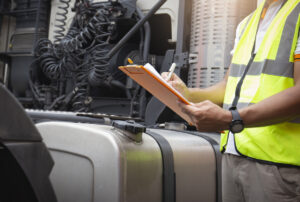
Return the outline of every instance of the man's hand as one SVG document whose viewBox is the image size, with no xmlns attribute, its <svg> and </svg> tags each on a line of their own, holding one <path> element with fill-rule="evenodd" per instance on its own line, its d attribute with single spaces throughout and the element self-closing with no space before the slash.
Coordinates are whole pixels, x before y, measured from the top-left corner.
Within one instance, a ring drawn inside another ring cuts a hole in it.
<svg viewBox="0 0 300 202">
<path fill-rule="evenodd" d="M 229 129 L 229 126 L 232 120 L 232 117 L 231 112 L 223 109 L 219 106 L 215 104 L 210 101 L 205 101 L 195 104 L 191 105 L 187 105 L 179 101 L 178 100 L 178 104 L 184 113 L 186 113 L 192 120 L 194 127 L 195 125 L 198 131 L 207 132 L 221 132 L 221 131 Z"/>
<path fill-rule="evenodd" d="M 189 90 L 185 83 L 175 74 L 173 73 L 171 77 L 167 82 L 182 94 L 185 98 L 189 99 Z M 167 79 L 169 72 L 164 72 L 160 75 L 162 75 L 163 79 L 167 80 Z"/>
</svg>

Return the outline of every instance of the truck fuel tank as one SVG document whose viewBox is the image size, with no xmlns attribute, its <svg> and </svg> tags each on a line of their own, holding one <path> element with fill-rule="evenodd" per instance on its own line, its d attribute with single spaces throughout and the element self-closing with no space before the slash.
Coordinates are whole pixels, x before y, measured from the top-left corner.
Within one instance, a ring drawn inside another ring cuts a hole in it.
<svg viewBox="0 0 300 202">
<path fill-rule="evenodd" d="M 42 122 L 36 125 L 53 157 L 55 164 L 50 177 L 59 202 L 119 202 L 123 201 L 134 202 L 146 202 L 171 201 L 183 202 L 202 201 L 208 202 L 217 200 L 217 160 L 212 141 L 208 141 L 209 137 L 184 132 L 161 129 L 147 129 L 143 126 L 134 123 L 121 121 L 114 122 L 112 126 L 93 124 L 58 122 Z"/>
</svg>

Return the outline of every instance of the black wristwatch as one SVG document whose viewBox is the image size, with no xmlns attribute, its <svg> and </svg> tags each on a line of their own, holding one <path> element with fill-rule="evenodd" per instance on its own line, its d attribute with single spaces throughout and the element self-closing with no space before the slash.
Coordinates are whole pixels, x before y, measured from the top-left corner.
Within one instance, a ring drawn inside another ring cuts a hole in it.
<svg viewBox="0 0 300 202">
<path fill-rule="evenodd" d="M 230 110 L 232 114 L 232 121 L 230 125 L 230 131 L 233 133 L 238 133 L 242 132 L 244 128 L 244 124 L 242 118 L 241 118 L 239 113 L 237 109 L 236 108 L 234 109 L 230 109 Z"/>
</svg>

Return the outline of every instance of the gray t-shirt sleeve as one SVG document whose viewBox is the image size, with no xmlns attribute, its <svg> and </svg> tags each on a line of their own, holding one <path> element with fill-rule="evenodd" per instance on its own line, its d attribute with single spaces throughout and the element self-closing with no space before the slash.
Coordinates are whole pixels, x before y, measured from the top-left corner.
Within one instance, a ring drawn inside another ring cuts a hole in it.
<svg viewBox="0 0 300 202">
<path fill-rule="evenodd" d="M 235 40 L 234 42 L 234 46 L 231 52 L 230 52 L 233 57 L 233 55 L 234 53 L 238 43 L 240 39 L 239 37 L 241 36 L 239 36 L 241 23 L 237 26 Z"/>
<path fill-rule="evenodd" d="M 298 40 L 295 52 L 294 51 L 294 55 L 300 54 L 300 38 L 299 36 Z"/>
</svg>

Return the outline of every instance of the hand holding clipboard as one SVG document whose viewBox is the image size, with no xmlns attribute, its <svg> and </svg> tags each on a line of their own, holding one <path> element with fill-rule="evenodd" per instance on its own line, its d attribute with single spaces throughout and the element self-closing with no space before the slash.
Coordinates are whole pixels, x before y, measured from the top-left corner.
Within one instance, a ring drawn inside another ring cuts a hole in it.
<svg viewBox="0 0 300 202">
<path fill-rule="evenodd" d="M 132 65 L 122 66 L 118 68 L 134 80 L 140 85 L 148 91 L 154 96 L 171 109 L 189 123 L 193 123 L 187 114 L 183 113 L 177 103 L 178 99 L 188 105 L 193 104 L 190 102 L 165 80 L 161 76 L 150 63 L 143 66 L 139 65 Z"/>
</svg>

